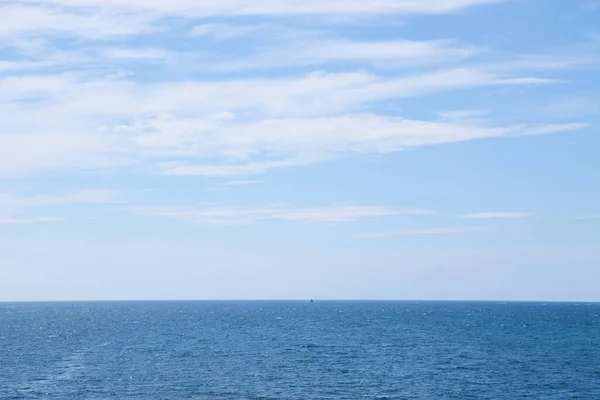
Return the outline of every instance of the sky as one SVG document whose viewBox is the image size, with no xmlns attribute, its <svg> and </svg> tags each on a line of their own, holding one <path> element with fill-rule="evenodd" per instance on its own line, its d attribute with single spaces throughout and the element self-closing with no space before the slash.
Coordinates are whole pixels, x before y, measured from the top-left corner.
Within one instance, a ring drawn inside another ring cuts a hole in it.
<svg viewBox="0 0 600 400">
<path fill-rule="evenodd" d="M 600 0 L 327 0 L 202 0 L 2 0 L 0 8 L 0 301 L 188 299 L 377 299 L 600 301 L 600 96 Z"/>
</svg>

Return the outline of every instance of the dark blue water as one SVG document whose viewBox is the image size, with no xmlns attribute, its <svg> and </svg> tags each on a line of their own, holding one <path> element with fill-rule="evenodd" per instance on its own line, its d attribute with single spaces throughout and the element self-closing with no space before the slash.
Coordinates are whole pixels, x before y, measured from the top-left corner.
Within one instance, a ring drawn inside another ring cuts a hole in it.
<svg viewBox="0 0 600 400">
<path fill-rule="evenodd" d="M 153 302 L 125 303 L 70 303 L 0 304 L 0 399 L 198 399 L 274 399 L 380 399 L 600 399 L 600 304 L 380 302 Z"/>
</svg>

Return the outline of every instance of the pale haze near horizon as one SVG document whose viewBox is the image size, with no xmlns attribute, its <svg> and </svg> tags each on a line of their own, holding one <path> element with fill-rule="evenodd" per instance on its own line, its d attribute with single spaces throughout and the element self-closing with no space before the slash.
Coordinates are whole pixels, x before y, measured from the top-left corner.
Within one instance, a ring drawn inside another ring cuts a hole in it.
<svg viewBox="0 0 600 400">
<path fill-rule="evenodd" d="M 595 1 L 481 0 L 355 2 L 221 1 L 62 0 L 8 1 L 0 9 L 0 54 L 0 301 L 238 299 L 357 299 L 600 301 L 600 150 L 599 124 L 600 3 Z"/>
</svg>

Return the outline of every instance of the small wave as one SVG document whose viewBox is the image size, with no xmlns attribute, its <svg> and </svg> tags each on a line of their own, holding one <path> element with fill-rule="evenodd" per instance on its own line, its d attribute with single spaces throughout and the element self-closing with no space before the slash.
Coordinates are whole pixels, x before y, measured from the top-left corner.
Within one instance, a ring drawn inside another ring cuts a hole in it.
<svg viewBox="0 0 600 400">
<path fill-rule="evenodd" d="M 301 344 L 303 345 L 298 345 L 300 346 L 298 347 L 311 349 L 318 348 L 324 347 L 319 345 L 313 344 Z"/>
</svg>

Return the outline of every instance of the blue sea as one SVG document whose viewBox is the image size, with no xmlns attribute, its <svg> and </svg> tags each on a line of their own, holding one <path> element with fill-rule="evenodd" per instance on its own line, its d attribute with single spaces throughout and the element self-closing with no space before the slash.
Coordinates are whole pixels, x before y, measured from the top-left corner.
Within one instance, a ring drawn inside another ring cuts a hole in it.
<svg viewBox="0 0 600 400">
<path fill-rule="evenodd" d="M 0 399 L 51 400 L 90 399 L 296 400 L 475 399 L 600 399 L 600 304 L 547 303 L 423 302 L 256 302 L 113 302 L 81 303 L 0 303 Z"/>
</svg>

